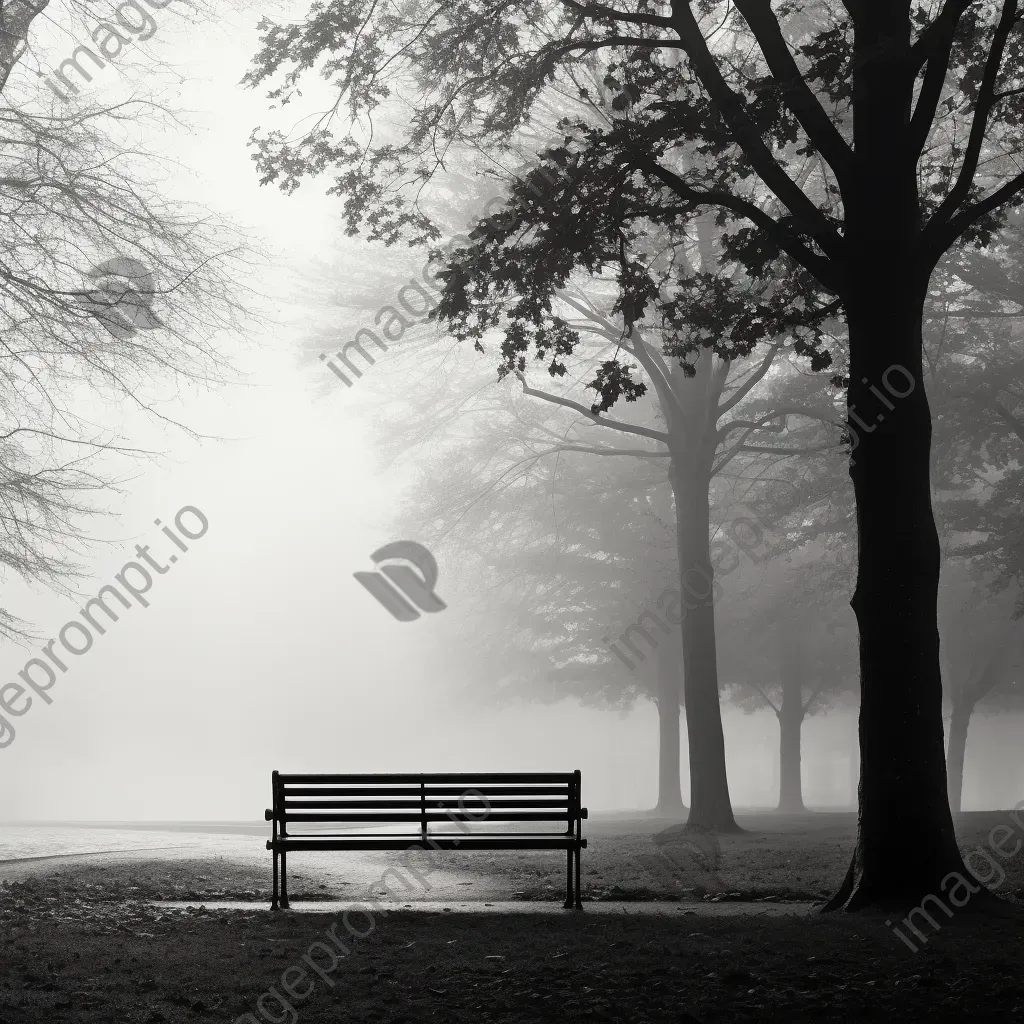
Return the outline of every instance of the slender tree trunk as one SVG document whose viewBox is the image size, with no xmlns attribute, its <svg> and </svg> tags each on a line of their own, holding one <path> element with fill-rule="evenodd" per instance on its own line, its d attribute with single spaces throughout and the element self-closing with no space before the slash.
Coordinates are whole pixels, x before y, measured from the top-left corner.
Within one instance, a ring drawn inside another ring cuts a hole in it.
<svg viewBox="0 0 1024 1024">
<path fill-rule="evenodd" d="M 659 785 L 656 812 L 660 817 L 674 817 L 682 821 L 687 813 L 682 799 L 680 775 L 680 681 L 674 669 L 675 665 L 665 652 L 670 645 L 666 644 L 658 651 L 658 665 L 659 687 L 656 703 L 659 721 Z"/>
<path fill-rule="evenodd" d="M 781 708 L 777 715 L 780 728 L 780 782 L 778 811 L 796 814 L 805 810 L 802 794 L 801 765 L 801 730 L 804 714 L 802 706 L 802 688 L 798 679 L 786 678 L 783 683 Z"/>
<path fill-rule="evenodd" d="M 729 793 L 717 669 L 714 599 L 714 577 L 709 554 L 709 496 L 711 455 L 674 452 L 670 476 L 676 503 L 677 544 L 680 574 L 682 606 L 680 611 L 683 660 L 684 696 L 689 754 L 691 790 L 689 824 L 720 832 L 742 831 L 735 822 Z"/>
<path fill-rule="evenodd" d="M 848 414 L 853 447 L 850 466 L 856 501 L 858 536 L 858 574 L 852 604 L 860 631 L 861 705 L 859 723 L 861 763 L 857 844 L 846 879 L 825 910 L 915 906 L 930 893 L 940 898 L 955 884 L 954 873 L 969 879 L 958 849 L 947 797 L 937 610 L 940 554 L 931 501 L 930 468 L 931 416 L 924 386 L 922 360 L 922 319 L 930 268 L 929 258 L 919 250 L 920 216 L 915 163 L 905 143 L 914 91 L 913 75 L 902 58 L 911 34 L 906 5 L 868 4 L 855 41 L 854 122 L 855 167 L 845 209 L 842 296 L 848 319 L 850 356 Z"/>
<path fill-rule="evenodd" d="M 948 743 L 947 759 L 948 798 L 952 813 L 957 814 L 961 812 L 962 800 L 963 774 L 968 727 L 974 706 L 969 700 L 961 699 L 953 704 Z"/>
<path fill-rule="evenodd" d="M 951 720 L 946 754 L 948 799 L 952 813 L 959 814 L 962 808 L 963 776 L 968 729 L 971 717 L 979 702 L 989 694 L 996 684 L 1004 667 L 1005 648 L 985 662 L 979 676 L 972 672 L 953 696 Z"/>
</svg>

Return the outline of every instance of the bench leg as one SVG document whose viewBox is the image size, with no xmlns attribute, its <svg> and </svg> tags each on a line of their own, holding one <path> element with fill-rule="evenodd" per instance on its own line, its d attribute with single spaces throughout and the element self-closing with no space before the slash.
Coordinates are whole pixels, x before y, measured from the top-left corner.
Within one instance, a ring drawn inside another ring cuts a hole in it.
<svg viewBox="0 0 1024 1024">
<path fill-rule="evenodd" d="M 572 909 L 573 905 L 573 851 L 570 846 L 567 850 L 567 888 L 566 899 L 564 905 L 564 909 Z"/>
<path fill-rule="evenodd" d="M 282 909 L 289 909 L 289 904 L 287 884 L 286 852 L 282 851 L 280 855 L 281 887 L 281 898 L 280 905 Z"/>
<path fill-rule="evenodd" d="M 577 845 L 575 851 L 575 905 L 576 909 L 582 909 L 580 889 L 581 863 L 581 847 Z"/>
<path fill-rule="evenodd" d="M 272 851 L 273 869 L 273 888 L 271 910 L 275 911 L 279 909 L 278 886 L 278 851 Z"/>
</svg>

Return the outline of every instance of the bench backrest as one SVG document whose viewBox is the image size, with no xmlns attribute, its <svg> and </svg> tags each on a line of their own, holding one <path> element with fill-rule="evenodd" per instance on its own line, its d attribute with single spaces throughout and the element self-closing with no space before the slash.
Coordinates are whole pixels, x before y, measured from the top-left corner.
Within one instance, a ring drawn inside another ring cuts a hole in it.
<svg viewBox="0 0 1024 1024">
<path fill-rule="evenodd" d="M 569 773 L 470 773 L 306 775 L 273 773 L 273 818 L 281 824 L 405 824 L 419 827 L 422 832 L 436 822 L 566 822 L 568 832 L 580 817 L 580 771 Z"/>
</svg>

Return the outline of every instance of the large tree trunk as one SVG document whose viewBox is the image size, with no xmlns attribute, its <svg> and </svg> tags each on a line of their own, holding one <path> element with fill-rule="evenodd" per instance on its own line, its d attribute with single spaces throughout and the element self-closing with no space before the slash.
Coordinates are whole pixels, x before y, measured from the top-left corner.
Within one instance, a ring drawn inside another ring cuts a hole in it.
<svg viewBox="0 0 1024 1024">
<path fill-rule="evenodd" d="M 931 893 L 941 898 L 953 884 L 941 885 L 953 872 L 969 879 L 958 849 L 947 797 L 937 614 L 940 551 L 932 509 L 929 473 L 931 422 L 922 369 L 922 315 L 931 265 L 919 248 L 920 217 L 915 166 L 906 144 L 914 81 L 897 56 L 909 40 L 909 20 L 900 5 L 869 4 L 856 40 L 853 180 L 845 210 L 843 299 L 848 319 L 850 356 L 848 414 L 854 445 L 850 466 L 856 501 L 858 536 L 858 576 L 851 604 L 858 621 L 860 637 L 861 704 L 859 724 L 861 767 L 857 844 L 847 876 L 825 910 L 914 906 Z"/>
<path fill-rule="evenodd" d="M 879 266 L 877 239 L 884 235 L 881 226 L 855 262 L 876 260 L 871 298 L 854 287 L 849 306 L 851 349 L 850 411 L 858 438 L 850 469 L 856 497 L 859 545 L 857 586 L 851 602 L 860 630 L 861 700 L 859 731 L 861 769 L 857 847 L 845 882 L 827 909 L 914 905 L 930 893 L 940 895 L 950 887 L 940 885 L 953 872 L 965 875 L 947 799 L 937 609 L 939 546 L 931 505 L 929 478 L 930 414 L 923 386 L 920 323 L 925 283 L 888 264 L 890 246 Z M 880 389 L 891 364 L 907 370 L 886 377 L 898 393 L 915 384 L 912 394 L 892 398 L 893 410 L 886 410 L 861 379 Z"/>
<path fill-rule="evenodd" d="M 656 702 L 659 721 L 659 784 L 656 814 L 661 817 L 669 817 L 685 820 L 686 809 L 682 799 L 680 775 L 680 683 L 674 659 L 667 654 L 670 645 L 664 644 L 658 649 L 658 694 Z"/>
<path fill-rule="evenodd" d="M 967 736 L 970 719 L 974 708 L 974 703 L 966 699 L 961 699 L 953 704 L 948 743 L 947 756 L 948 799 L 952 813 L 957 814 L 961 812 L 962 800 L 963 774 Z"/>
<path fill-rule="evenodd" d="M 799 680 L 788 676 L 783 682 L 781 707 L 777 715 L 780 728 L 780 782 L 778 811 L 796 813 L 806 810 L 802 797 L 801 762 L 801 728 L 804 715 L 802 704 L 802 687 Z"/>
<path fill-rule="evenodd" d="M 691 794 L 688 824 L 719 832 L 743 831 L 735 823 L 728 786 L 717 667 L 714 601 L 714 577 L 709 554 L 709 493 L 711 462 L 710 455 L 674 452 L 670 474 L 676 505 L 677 545 L 683 606 L 680 610 L 683 659 L 684 695 L 689 753 Z"/>
</svg>

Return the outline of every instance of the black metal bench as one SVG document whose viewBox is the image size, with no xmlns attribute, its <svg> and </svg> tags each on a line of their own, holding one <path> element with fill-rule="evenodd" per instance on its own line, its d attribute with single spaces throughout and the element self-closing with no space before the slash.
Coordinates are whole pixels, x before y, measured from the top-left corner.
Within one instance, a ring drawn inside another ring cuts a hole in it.
<svg viewBox="0 0 1024 1024">
<path fill-rule="evenodd" d="M 272 773 L 273 808 L 266 810 L 265 819 L 274 823 L 267 849 L 273 852 L 273 909 L 288 908 L 286 853 L 293 851 L 320 850 L 400 850 L 427 846 L 435 850 L 565 849 L 567 856 L 567 890 L 565 908 L 580 907 L 580 851 L 588 845 L 582 834 L 582 822 L 589 814 L 581 805 L 581 772 L 571 773 L 542 773 L 311 775 Z M 565 823 L 565 831 L 498 831 L 476 832 L 461 824 L 459 833 L 429 831 L 434 822 Z M 311 826 L 409 826 L 401 832 L 309 830 Z M 295 835 L 292 825 L 307 829 Z"/>
</svg>

